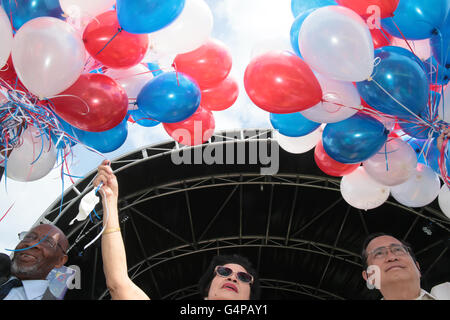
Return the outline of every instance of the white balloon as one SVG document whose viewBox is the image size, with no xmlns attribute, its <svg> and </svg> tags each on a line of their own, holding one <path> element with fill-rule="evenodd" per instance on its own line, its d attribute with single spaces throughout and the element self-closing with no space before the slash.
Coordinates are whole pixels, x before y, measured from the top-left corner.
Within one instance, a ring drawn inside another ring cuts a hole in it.
<svg viewBox="0 0 450 320">
<path fill-rule="evenodd" d="M 297 154 L 305 153 L 313 149 L 320 140 L 322 136 L 324 125 L 309 134 L 301 137 L 290 137 L 282 135 L 278 131 L 274 129 L 274 138 L 282 149 L 290 153 Z"/>
<path fill-rule="evenodd" d="M 149 41 L 150 39 L 149 50 L 159 54 L 179 54 L 193 51 L 205 43 L 210 37 L 213 27 L 213 16 L 211 10 L 204 0 L 186 0 L 183 10 L 176 20 L 175 20 L 168 26 L 155 32 L 149 34 Z"/>
<path fill-rule="evenodd" d="M 439 117 L 440 119 L 446 121 L 444 122 L 450 123 L 450 106 L 449 108 L 450 102 L 450 86 L 447 86 L 444 90 L 444 94 L 442 98 L 441 96 L 440 102 L 438 107 L 438 111 Z"/>
<path fill-rule="evenodd" d="M 0 63 L 0 70 L 5 65 L 10 55 L 13 43 L 13 39 L 12 28 L 9 19 L 2 6 L 0 6 Z"/>
<path fill-rule="evenodd" d="M 380 184 L 371 178 L 367 173 L 363 166 L 359 166 L 356 170 L 342 178 L 340 186 L 341 193 L 345 201 L 355 208 L 366 210 L 372 209 L 380 206 L 388 199 L 390 192 L 389 187 Z"/>
<path fill-rule="evenodd" d="M 41 135 L 41 133 L 36 127 L 29 127 L 24 132 L 22 136 L 23 142 L 20 146 L 14 148 L 7 159 L 6 168 L 7 177 L 17 181 L 24 182 L 37 180 L 47 175 L 52 169 L 56 163 L 57 155 L 54 145 L 45 135 Z"/>
<path fill-rule="evenodd" d="M 315 106 L 299 112 L 308 119 L 315 122 L 324 123 L 332 123 L 344 120 L 356 114 L 361 107 L 361 98 L 356 88 L 352 83 L 333 80 L 316 73 L 316 77 L 320 84 L 322 89 L 324 100 L 327 102 L 320 102 Z"/>
<path fill-rule="evenodd" d="M 418 163 L 416 170 L 410 178 L 404 183 L 391 188 L 391 195 L 400 203 L 409 207 L 422 207 L 427 205 L 436 199 L 440 191 L 440 181 L 438 176 L 431 168 L 420 163 Z"/>
<path fill-rule="evenodd" d="M 108 69 L 104 74 L 115 80 L 123 87 L 126 92 L 129 99 L 131 100 L 130 103 L 134 105 L 133 101 L 134 102 L 143 87 L 152 79 L 153 79 L 153 75 L 147 67 L 141 64 L 140 64 L 128 69 Z"/>
<path fill-rule="evenodd" d="M 374 49 L 371 34 L 364 20 L 357 14 L 353 11 L 347 8 L 339 6 L 326 6 L 315 10 L 306 18 L 300 30 L 299 37 L 299 46 L 301 54 L 308 65 L 318 72 L 330 78 L 343 81 L 361 81 L 366 80 L 371 76 L 374 65 Z"/>
<path fill-rule="evenodd" d="M 117 0 L 59 0 L 61 8 L 66 15 L 74 17 L 88 16 L 92 18 L 104 12 L 113 7 Z"/>
<path fill-rule="evenodd" d="M 374 156 L 363 162 L 363 165 L 368 174 L 376 181 L 387 186 L 393 186 L 398 185 L 407 181 L 415 171 L 417 164 L 417 156 L 413 148 L 407 143 L 399 139 L 395 139 L 387 142 Z"/>
<path fill-rule="evenodd" d="M 444 184 L 441 189 L 438 196 L 438 202 L 441 209 L 444 214 L 450 219 L 450 191 L 446 184 Z"/>
<path fill-rule="evenodd" d="M 12 58 L 15 69 L 19 78 L 28 90 L 32 93 L 36 95 L 41 99 L 50 97 L 63 91 L 71 86 L 79 77 L 83 70 L 85 61 L 85 50 L 83 42 L 78 36 L 74 28 L 67 23 L 59 19 L 51 17 L 40 17 L 31 20 L 26 23 L 19 29 L 14 38 L 12 52 Z"/>
<path fill-rule="evenodd" d="M 383 116 L 380 114 L 373 113 L 375 114 L 371 114 L 371 116 L 381 122 L 385 127 L 388 131 L 393 131 L 395 127 L 395 125 L 397 121 L 395 118 L 391 118 Z M 398 133 L 397 130 L 396 133 Z M 400 135 L 399 133 L 398 135 Z"/>
</svg>

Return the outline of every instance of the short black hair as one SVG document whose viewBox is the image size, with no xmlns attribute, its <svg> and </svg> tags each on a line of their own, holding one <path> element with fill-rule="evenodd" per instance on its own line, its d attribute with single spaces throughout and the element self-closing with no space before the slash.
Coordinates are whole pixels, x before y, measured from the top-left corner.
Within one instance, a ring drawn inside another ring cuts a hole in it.
<svg viewBox="0 0 450 320">
<path fill-rule="evenodd" d="M 362 246 L 361 255 L 363 270 L 366 270 L 368 266 L 367 263 L 367 259 L 368 257 L 366 249 L 369 243 L 374 239 L 378 237 L 385 236 L 389 236 L 394 238 L 401 242 L 405 247 L 407 247 L 408 251 L 414 262 L 417 262 L 416 258 L 414 254 L 410 244 L 402 240 L 397 238 L 394 236 L 390 234 L 380 232 L 378 233 L 373 233 L 367 236 L 364 241 Z"/>
<path fill-rule="evenodd" d="M 223 265 L 232 263 L 237 264 L 243 267 L 247 272 L 253 276 L 254 280 L 250 288 L 250 300 L 258 300 L 260 297 L 260 285 L 259 278 L 256 271 L 252 266 L 251 262 L 246 258 L 236 254 L 231 255 L 220 255 L 214 256 L 209 265 L 206 271 L 200 279 L 198 285 L 200 295 L 204 298 L 208 296 L 209 291 L 211 283 L 215 276 L 215 267 L 219 265 Z"/>
</svg>

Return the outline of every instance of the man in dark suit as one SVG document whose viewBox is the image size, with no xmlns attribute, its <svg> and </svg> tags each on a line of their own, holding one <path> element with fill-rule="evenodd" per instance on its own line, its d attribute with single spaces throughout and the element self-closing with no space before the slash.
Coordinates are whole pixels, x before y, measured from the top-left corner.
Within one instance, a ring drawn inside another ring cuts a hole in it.
<svg viewBox="0 0 450 320">
<path fill-rule="evenodd" d="M 52 269 L 61 267 L 66 263 L 68 258 L 66 252 L 69 246 L 67 238 L 61 230 L 54 225 L 42 224 L 31 229 L 30 231 L 19 234 L 20 241 L 15 250 L 11 265 L 11 277 L 4 283 L 0 287 L 0 299 L 9 300 L 52 300 L 57 299 L 50 293 L 47 276 Z"/>
</svg>

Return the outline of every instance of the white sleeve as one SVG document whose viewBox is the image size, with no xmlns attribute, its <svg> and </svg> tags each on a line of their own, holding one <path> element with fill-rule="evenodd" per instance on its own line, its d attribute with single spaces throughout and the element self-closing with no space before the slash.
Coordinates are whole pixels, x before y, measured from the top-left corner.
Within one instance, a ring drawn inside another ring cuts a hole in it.
<svg viewBox="0 0 450 320">
<path fill-rule="evenodd" d="M 450 300 L 450 282 L 445 282 L 447 283 L 443 283 L 436 286 L 431 289 L 430 294 L 437 298 L 439 300 Z"/>
</svg>

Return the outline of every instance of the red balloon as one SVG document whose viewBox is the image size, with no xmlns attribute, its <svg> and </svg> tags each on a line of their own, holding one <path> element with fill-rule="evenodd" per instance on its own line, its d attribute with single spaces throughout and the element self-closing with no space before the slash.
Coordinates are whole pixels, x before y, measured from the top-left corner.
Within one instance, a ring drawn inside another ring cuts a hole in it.
<svg viewBox="0 0 450 320">
<path fill-rule="evenodd" d="M 323 147 L 321 139 L 317 144 L 315 148 L 314 154 L 314 158 L 317 165 L 323 172 L 331 176 L 341 177 L 349 174 L 356 170 L 360 165 L 360 163 L 354 164 L 344 164 L 337 161 L 331 158 L 325 151 Z"/>
<path fill-rule="evenodd" d="M 115 81 L 106 75 L 100 74 L 82 74 L 75 84 L 54 98 L 51 99 L 54 110 L 61 118 L 73 126 L 82 130 L 94 132 L 106 131 L 115 127 L 125 118 L 128 108 L 128 98 L 124 89 Z"/>
<path fill-rule="evenodd" d="M 309 66 L 299 57 L 288 52 L 276 51 L 272 51 L 258 56 L 253 59 L 247 67 L 244 76 L 244 84 L 246 92 L 255 105 L 269 112 L 282 114 L 287 113 L 293 113 L 307 109 L 319 103 L 322 99 L 322 90 L 320 85 Z"/>
<path fill-rule="evenodd" d="M 177 55 L 174 61 L 175 67 L 177 71 L 187 74 L 197 81 L 201 89 L 214 87 L 227 78 L 232 66 L 232 57 L 227 47 L 221 42 L 215 39 L 210 39 L 205 44 L 193 51 L 186 53 Z"/>
<path fill-rule="evenodd" d="M 237 81 L 233 78 L 229 77 L 214 87 L 205 89 L 201 91 L 201 101 L 200 105 L 205 108 L 212 111 L 221 111 L 226 109 L 230 107 L 234 104 L 238 97 L 239 93 L 239 89 Z"/>
<path fill-rule="evenodd" d="M 112 68 L 129 68 L 141 62 L 147 51 L 149 42 L 147 34 L 132 34 L 125 31 L 120 27 L 118 20 L 116 11 L 108 11 L 98 16 L 89 23 L 83 34 L 83 39 L 86 49 L 93 58 L 105 65 Z"/>
<path fill-rule="evenodd" d="M 337 3 L 341 5 L 351 9 L 357 13 L 361 16 L 366 18 L 371 16 L 374 14 L 373 10 L 367 10 L 371 6 L 378 6 L 380 10 L 381 20 L 388 17 L 392 17 L 394 12 L 398 6 L 399 0 L 336 0 Z"/>
<path fill-rule="evenodd" d="M 372 37 L 374 48 L 375 49 L 385 46 L 390 46 L 393 39 L 393 38 L 388 32 L 383 29 L 378 29 L 374 28 L 376 29 L 370 29 L 370 30 Z"/>
<path fill-rule="evenodd" d="M 184 145 L 188 145 L 193 146 L 202 144 L 210 139 L 214 132 L 215 126 L 215 121 L 212 112 L 200 106 L 195 113 L 190 117 L 180 122 L 174 123 L 162 123 L 167 133 L 175 140 Z"/>
</svg>

